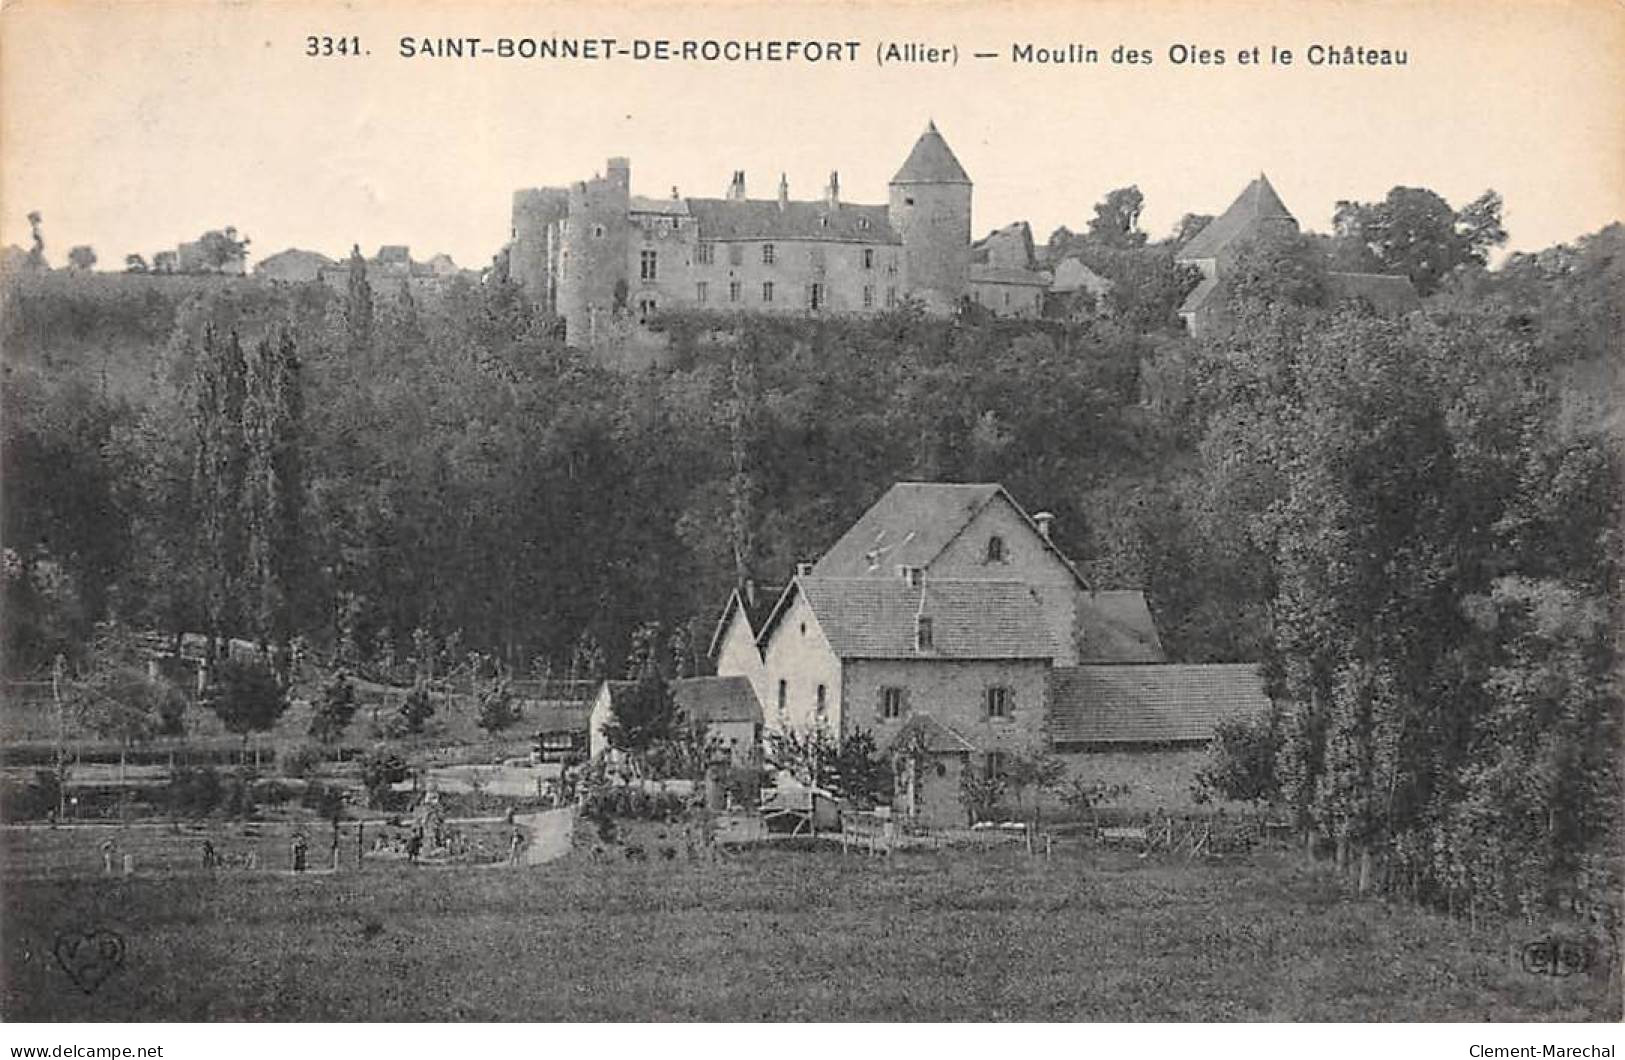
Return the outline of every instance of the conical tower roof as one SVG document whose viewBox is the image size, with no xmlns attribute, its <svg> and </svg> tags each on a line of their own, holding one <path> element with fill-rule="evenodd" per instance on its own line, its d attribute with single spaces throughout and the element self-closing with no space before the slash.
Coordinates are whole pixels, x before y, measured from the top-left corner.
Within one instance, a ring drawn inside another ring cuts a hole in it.
<svg viewBox="0 0 1625 1060">
<path fill-rule="evenodd" d="M 902 167 L 892 179 L 891 184 L 972 184 L 971 180 L 936 127 L 932 120 L 914 146 Z"/>
<path fill-rule="evenodd" d="M 1216 257 L 1221 249 L 1235 240 L 1253 235 L 1263 221 L 1287 221 L 1296 229 L 1297 223 L 1264 174 L 1260 173 L 1243 191 L 1225 212 L 1200 231 L 1178 254 L 1180 261 Z"/>
</svg>

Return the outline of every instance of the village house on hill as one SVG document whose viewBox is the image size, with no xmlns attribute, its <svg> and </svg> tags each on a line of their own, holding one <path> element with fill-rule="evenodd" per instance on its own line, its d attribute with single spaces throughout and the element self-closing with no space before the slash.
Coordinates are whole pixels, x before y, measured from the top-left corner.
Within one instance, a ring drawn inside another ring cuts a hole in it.
<svg viewBox="0 0 1625 1060">
<path fill-rule="evenodd" d="M 1299 225 L 1264 174 L 1252 181 L 1222 214 L 1206 225 L 1176 255 L 1177 262 L 1199 268 L 1203 278 L 1182 303 L 1179 313 L 1191 335 L 1200 335 L 1215 324 L 1220 311 L 1219 285 L 1243 247 L 1255 239 L 1298 234 Z M 1405 313 L 1419 306 L 1419 297 L 1407 276 L 1333 271 L 1327 274 L 1328 295 L 1333 301 L 1364 300 L 1383 313 Z"/>
<path fill-rule="evenodd" d="M 966 770 L 1001 775 L 1015 755 L 1049 748 L 1065 754 L 1075 774 L 1136 789 L 1141 802 L 1167 806 L 1188 802 L 1191 780 L 1218 719 L 1264 711 L 1269 705 L 1254 667 L 1168 664 L 1143 594 L 1132 590 L 1100 591 L 1090 586 L 1052 540 L 1049 514 L 1030 515 L 998 484 L 899 483 L 891 488 L 816 563 L 804 565 L 765 615 L 740 592 L 730 598 L 712 644 L 719 674 L 747 679 L 761 705 L 767 730 L 823 729 L 836 737 L 868 730 L 883 748 L 914 749 L 901 803 L 922 824 L 964 823 L 958 788 Z"/>
</svg>

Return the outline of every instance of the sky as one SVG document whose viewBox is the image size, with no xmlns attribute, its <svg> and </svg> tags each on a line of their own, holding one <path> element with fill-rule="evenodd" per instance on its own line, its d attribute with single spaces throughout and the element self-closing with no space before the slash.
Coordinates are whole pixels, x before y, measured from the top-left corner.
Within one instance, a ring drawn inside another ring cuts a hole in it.
<svg viewBox="0 0 1625 1060">
<path fill-rule="evenodd" d="M 61 265 L 70 245 L 90 243 L 106 269 L 229 224 L 252 239 L 251 260 L 294 246 L 340 256 L 353 244 L 408 243 L 419 260 L 444 251 L 466 266 L 486 265 L 508 237 L 513 190 L 589 178 L 613 155 L 630 157 L 635 194 L 721 196 L 733 170 L 745 169 L 751 196 L 771 197 L 783 171 L 795 197 L 816 197 L 834 169 L 849 201 L 885 202 L 887 183 L 928 121 L 934 120 L 975 182 L 975 233 L 1027 219 L 1041 242 L 1061 223 L 1080 230 L 1109 189 L 1133 183 L 1145 194 L 1142 228 L 1159 239 L 1187 212 L 1216 213 L 1263 171 L 1306 229 L 1327 230 L 1337 200 L 1378 200 L 1394 185 L 1428 186 L 1459 207 L 1490 187 L 1503 194 L 1510 249 L 1541 249 L 1625 217 L 1625 5 L 1613 0 L 1447 0 L 1426 4 L 1369 0 L 1141 2 L 637 3 L 313 3 L 291 0 L 12 0 L 0 15 L 0 242 L 27 246 L 29 210 L 42 212 L 48 259 Z M 402 58 L 399 37 L 548 38 L 857 40 L 858 62 L 714 63 Z M 1305 51 L 1313 44 L 1406 50 L 1406 66 L 1309 66 Z M 1023 64 L 1010 61 L 1015 44 L 1096 47 L 1098 64 Z M 876 62 L 884 41 L 959 49 L 956 64 Z M 309 35 L 360 36 L 365 56 L 305 57 Z M 1224 50 L 1223 65 L 1171 62 L 1173 48 Z M 1150 65 L 1111 63 L 1117 45 L 1151 53 Z M 1271 45 L 1295 53 L 1291 67 L 1268 63 Z M 1240 64 L 1238 52 L 1257 46 L 1264 63 Z"/>
</svg>

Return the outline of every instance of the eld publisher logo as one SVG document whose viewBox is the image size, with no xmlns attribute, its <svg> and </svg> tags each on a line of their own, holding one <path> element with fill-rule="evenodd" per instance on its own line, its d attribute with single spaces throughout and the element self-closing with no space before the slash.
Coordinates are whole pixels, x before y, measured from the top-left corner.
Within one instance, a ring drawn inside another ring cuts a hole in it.
<svg viewBox="0 0 1625 1060">
<path fill-rule="evenodd" d="M 1596 944 L 1590 941 L 1550 937 L 1525 944 L 1521 954 L 1522 967 L 1527 973 L 1562 978 L 1585 972 L 1591 968 L 1596 959 Z"/>
</svg>

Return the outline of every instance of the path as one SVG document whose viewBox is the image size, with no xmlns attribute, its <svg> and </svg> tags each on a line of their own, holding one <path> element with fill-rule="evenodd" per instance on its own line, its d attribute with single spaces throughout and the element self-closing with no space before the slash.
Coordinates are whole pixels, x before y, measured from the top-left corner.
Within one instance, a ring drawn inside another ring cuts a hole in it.
<svg viewBox="0 0 1625 1060">
<path fill-rule="evenodd" d="M 567 807 L 533 814 L 515 815 L 515 823 L 525 828 L 531 838 L 524 849 L 525 865 L 541 865 L 565 856 L 571 850 L 575 812 L 573 808 Z"/>
</svg>

